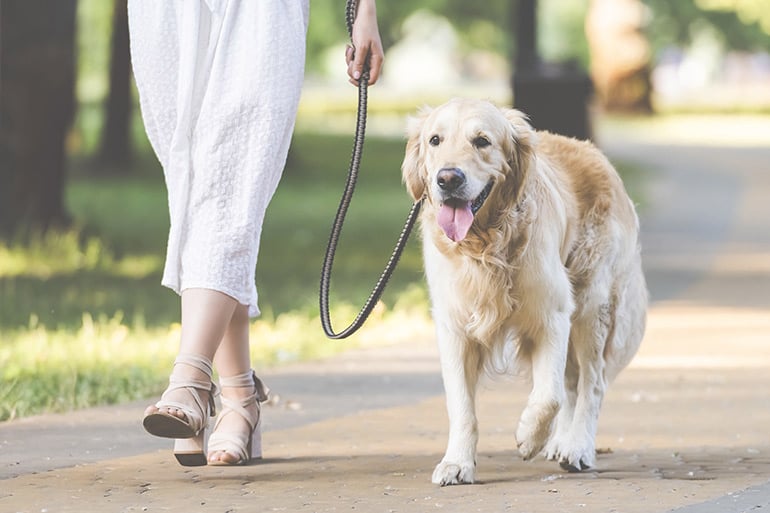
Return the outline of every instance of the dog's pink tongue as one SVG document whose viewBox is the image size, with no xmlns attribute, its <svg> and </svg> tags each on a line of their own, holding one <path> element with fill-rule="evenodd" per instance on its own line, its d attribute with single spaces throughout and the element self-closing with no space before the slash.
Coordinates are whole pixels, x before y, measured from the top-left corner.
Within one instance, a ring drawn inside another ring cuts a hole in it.
<svg viewBox="0 0 770 513">
<path fill-rule="evenodd" d="M 456 242 L 462 241 L 466 236 L 472 224 L 474 216 L 471 210 L 471 202 L 468 203 L 458 208 L 444 204 L 439 211 L 437 221 L 439 225 L 445 233 L 450 239 Z"/>
</svg>

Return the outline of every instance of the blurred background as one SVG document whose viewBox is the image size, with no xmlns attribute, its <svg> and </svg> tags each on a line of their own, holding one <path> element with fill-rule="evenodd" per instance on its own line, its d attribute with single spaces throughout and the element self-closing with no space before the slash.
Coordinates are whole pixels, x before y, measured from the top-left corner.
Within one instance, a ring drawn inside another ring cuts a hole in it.
<svg viewBox="0 0 770 513">
<path fill-rule="evenodd" d="M 0 419 L 145 397 L 162 390 L 178 339 L 178 297 L 160 286 L 168 223 L 164 177 L 145 137 L 131 75 L 125 0 L 0 0 Z M 370 118 L 361 179 L 336 260 L 332 300 L 336 324 L 349 323 L 381 271 L 410 205 L 399 179 L 406 117 L 425 104 L 434 105 L 456 95 L 485 98 L 526 111 L 535 127 L 604 143 L 606 138 L 685 137 L 699 131 L 767 146 L 770 136 L 770 5 L 765 0 L 492 0 L 485 2 L 388 0 L 379 2 L 378 15 L 387 57 L 382 80 L 370 90 Z M 353 340 L 325 341 L 318 322 L 317 288 L 323 252 L 347 171 L 355 119 L 356 90 L 347 83 L 344 61 L 346 39 L 342 0 L 312 0 L 305 88 L 283 182 L 268 212 L 257 275 L 263 316 L 253 323 L 254 357 L 260 366 L 313 358 L 358 345 L 394 342 L 431 333 L 418 241 L 412 241 L 373 320 Z M 613 158 L 645 220 L 645 209 L 660 191 L 651 185 L 649 164 L 620 156 Z"/>
</svg>

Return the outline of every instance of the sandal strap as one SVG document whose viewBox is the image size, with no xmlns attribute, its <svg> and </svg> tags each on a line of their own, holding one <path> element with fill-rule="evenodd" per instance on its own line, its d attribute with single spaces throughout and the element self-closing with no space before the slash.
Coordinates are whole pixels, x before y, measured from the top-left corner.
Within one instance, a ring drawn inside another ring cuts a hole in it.
<svg viewBox="0 0 770 513">
<path fill-rule="evenodd" d="M 249 425 L 252 431 L 259 421 L 260 413 L 260 409 L 258 405 L 256 417 L 252 417 L 252 416 L 245 407 L 255 403 L 256 396 L 252 394 L 241 399 L 235 400 L 222 396 L 222 408 L 220 414 L 217 418 L 214 428 L 216 430 L 224 416 L 230 412 L 234 412 L 240 415 Z"/>
<path fill-rule="evenodd" d="M 208 445 L 208 453 L 220 451 L 229 453 L 236 457 L 236 464 L 248 461 L 250 457 L 248 449 L 248 437 L 253 436 L 250 432 L 245 442 L 241 437 L 231 433 L 221 433 L 213 432 L 209 438 Z"/>
<path fill-rule="evenodd" d="M 207 358 L 200 355 L 189 353 L 178 354 L 174 362 L 174 365 L 183 364 L 196 368 L 208 376 L 211 377 L 213 373 L 213 363 Z"/>
<path fill-rule="evenodd" d="M 175 408 L 181 410 L 185 415 L 194 431 L 198 431 L 203 427 L 208 417 L 216 414 L 215 398 L 219 393 L 218 387 L 211 380 L 213 369 L 211 361 L 202 356 L 193 354 L 181 354 L 174 360 L 174 366 L 179 364 L 194 367 L 209 376 L 208 380 L 201 380 L 177 377 L 172 373 L 169 379 L 169 385 L 155 406 L 159 408 Z M 164 398 L 169 392 L 178 389 L 188 389 L 188 393 L 195 403 L 195 407 L 187 403 L 164 400 Z M 208 392 L 208 404 L 204 404 L 199 395 L 189 391 L 190 388 Z"/>
<path fill-rule="evenodd" d="M 239 388 L 254 387 L 256 399 L 260 402 L 265 402 L 268 398 L 270 390 L 257 376 L 255 371 L 252 369 L 242 374 L 226 377 L 220 377 L 220 387 L 237 387 Z"/>
<path fill-rule="evenodd" d="M 209 440 L 209 452 L 221 450 L 235 455 L 241 461 L 248 460 L 247 442 L 260 422 L 261 418 L 261 409 L 260 404 L 268 399 L 269 390 L 257 376 L 255 371 L 251 370 L 245 373 L 226 377 L 220 377 L 220 387 L 253 388 L 253 393 L 237 399 L 221 396 L 222 408 L 214 426 L 214 430 Z M 249 424 L 249 433 L 246 439 L 234 433 L 223 433 L 216 431 L 220 423 L 225 416 L 230 412 L 237 413 Z M 257 407 L 256 414 L 249 412 L 246 408 L 256 403 Z"/>
</svg>

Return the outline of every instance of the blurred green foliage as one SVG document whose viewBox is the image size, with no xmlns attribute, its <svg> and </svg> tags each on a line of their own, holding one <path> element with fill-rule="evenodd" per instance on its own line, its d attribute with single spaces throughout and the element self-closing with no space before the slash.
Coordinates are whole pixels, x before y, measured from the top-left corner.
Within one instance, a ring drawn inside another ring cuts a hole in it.
<svg viewBox="0 0 770 513">
<path fill-rule="evenodd" d="M 66 202 L 77 228 L 63 233 L 52 232 L 33 238 L 29 244 L 0 244 L 0 340 L 4 329 L 21 329 L 33 323 L 48 328 L 78 328 L 84 311 L 96 318 L 120 314 L 128 325 L 165 326 L 179 319 L 178 297 L 159 286 L 168 229 L 168 210 L 162 172 L 147 153 L 133 163 L 138 168 L 126 178 L 83 175 L 71 179 L 66 190 Z M 316 312 L 321 263 L 332 220 L 343 188 L 351 146 L 350 136 L 298 134 L 292 144 L 292 154 L 281 184 L 270 205 L 263 230 L 257 282 L 263 310 L 275 315 L 291 311 Z M 401 183 L 400 168 L 404 144 L 400 139 L 369 137 L 365 145 L 361 175 L 337 255 L 332 286 L 335 302 L 363 303 L 383 268 L 411 203 Z M 392 305 L 400 292 L 421 281 L 421 261 L 416 244 L 410 244 L 384 299 Z"/>
<path fill-rule="evenodd" d="M 125 178 L 83 175 L 69 180 L 66 201 L 78 227 L 64 232 L 49 231 L 25 244 L 0 242 L 0 421 L 43 411 L 53 411 L 130 400 L 160 391 L 178 342 L 179 298 L 160 284 L 168 226 L 167 202 L 163 176 L 156 163 Z M 369 341 L 386 342 L 398 331 L 395 326 L 414 326 L 427 320 L 427 299 L 422 282 L 422 265 L 417 242 L 410 243 L 383 299 L 366 328 L 352 340 L 327 341 L 318 322 L 318 286 L 323 253 L 344 180 L 350 151 L 350 137 L 298 134 L 292 143 L 293 155 L 264 224 L 257 282 L 264 316 L 251 324 L 253 359 L 259 366 L 320 357 Z M 335 262 L 331 299 L 333 322 L 338 329 L 351 321 L 381 272 L 411 202 L 401 183 L 399 168 L 403 152 L 402 140 L 369 137 L 365 148 L 361 179 L 349 215 Z M 133 164 L 142 168 L 147 164 L 143 157 Z"/>
<path fill-rule="evenodd" d="M 500 25 L 508 20 L 508 1 L 496 0 L 485 2 L 469 2 L 462 0 L 424 0 L 417 2 L 410 0 L 388 0 L 377 2 L 378 21 L 383 44 L 386 49 L 394 44 L 401 36 L 401 24 L 411 14 L 420 9 L 426 9 L 445 16 L 453 22 L 464 37 L 472 41 L 505 52 L 505 42 L 498 40 L 488 41 L 489 33 L 483 34 L 474 29 L 480 23 L 490 23 L 504 32 L 506 27 Z M 309 66 L 312 68 L 320 53 L 331 46 L 348 40 L 344 17 L 345 2 L 341 0 L 312 0 L 311 5 L 311 20 L 308 35 Z"/>
<path fill-rule="evenodd" d="M 106 95 L 108 86 L 107 73 L 109 66 L 109 48 L 110 42 L 113 5 L 113 0 L 78 0 L 77 23 L 78 78 L 76 86 L 78 99 L 82 102 L 88 102 L 99 101 Z"/>
<path fill-rule="evenodd" d="M 770 51 L 770 15 L 754 6 L 764 0 L 642 0 L 649 10 L 649 18 L 646 30 L 655 54 L 668 46 L 687 46 L 699 31 L 706 27 L 716 33 L 726 48 L 753 51 Z M 427 9 L 445 17 L 453 23 L 464 47 L 486 50 L 510 57 L 513 53 L 515 41 L 510 28 L 515 0 L 490 0 L 486 2 L 468 2 L 464 0 L 390 0 L 378 2 L 378 18 L 385 51 L 402 37 L 403 21 L 419 9 Z M 81 102 L 100 101 L 106 93 L 112 1 L 102 0 L 79 0 L 78 19 L 79 74 L 78 95 Z M 538 47 L 545 60 L 573 60 L 587 67 L 590 57 L 584 35 L 584 21 L 590 0 L 538 0 Z M 345 44 L 348 39 L 344 19 L 344 0 L 312 0 L 308 37 L 307 69 L 310 74 L 323 72 L 326 52 L 333 47 Z M 339 59 L 341 67 L 343 58 L 341 53 Z"/>
<path fill-rule="evenodd" d="M 757 19 L 747 18 L 740 9 L 741 0 L 723 0 L 723 9 L 704 8 L 708 3 L 701 0 L 644 0 L 651 13 L 651 18 L 647 28 L 647 33 L 654 51 L 671 46 L 687 46 L 693 41 L 699 31 L 710 30 L 720 39 L 723 47 L 736 50 L 753 51 L 770 51 L 770 31 L 766 30 Z M 770 11 L 770 3 L 765 0 L 758 0 L 765 3 L 765 10 Z"/>
<path fill-rule="evenodd" d="M 707 11 L 712 11 L 735 12 L 740 20 L 747 25 L 757 23 L 766 34 L 770 34 L 770 5 L 764 0 L 696 0 L 697 5 Z"/>
</svg>

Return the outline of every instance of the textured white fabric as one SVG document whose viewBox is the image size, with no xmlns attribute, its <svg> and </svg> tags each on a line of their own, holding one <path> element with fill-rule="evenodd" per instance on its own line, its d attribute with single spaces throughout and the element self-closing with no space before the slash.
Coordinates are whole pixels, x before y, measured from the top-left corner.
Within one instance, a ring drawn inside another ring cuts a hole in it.
<svg viewBox="0 0 770 513">
<path fill-rule="evenodd" d="M 192 287 L 218 290 L 249 306 L 249 314 L 258 315 L 255 269 L 264 213 L 279 181 L 291 138 L 304 73 L 305 43 L 309 9 L 308 0 L 128 0 L 132 61 L 146 132 L 165 172 L 171 224 L 162 284 L 178 292 Z"/>
</svg>

